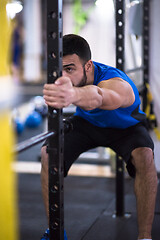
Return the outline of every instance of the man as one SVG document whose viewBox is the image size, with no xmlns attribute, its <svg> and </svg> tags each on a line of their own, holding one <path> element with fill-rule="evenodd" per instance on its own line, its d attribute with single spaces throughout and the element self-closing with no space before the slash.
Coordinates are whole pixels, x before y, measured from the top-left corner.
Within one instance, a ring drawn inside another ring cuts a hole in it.
<svg viewBox="0 0 160 240">
<path fill-rule="evenodd" d="M 64 141 L 65 141 L 64 150 L 64 167 L 66 176 L 69 169 L 72 164 L 78 157 L 81 153 L 93 148 L 100 146 L 109 147 L 122 157 L 126 163 L 129 174 L 135 178 L 135 191 L 137 203 L 138 227 L 138 239 L 151 239 L 151 232 L 155 206 L 155 202 L 157 190 L 157 176 L 153 158 L 153 143 L 144 125 L 145 121 L 145 115 L 140 109 L 140 102 L 138 90 L 134 84 L 125 73 L 115 68 L 91 61 L 91 53 L 90 48 L 86 40 L 76 35 L 70 34 L 63 37 L 63 76 L 57 79 L 54 84 L 45 84 L 43 90 L 45 102 L 51 107 L 59 109 L 73 104 L 77 106 L 76 113 L 70 120 L 73 126 L 73 130 L 65 134 Z M 42 188 L 45 205 L 48 215 L 48 157 L 46 151 L 46 146 L 42 146 Z M 50 239 L 46 237 L 41 239 Z"/>
</svg>

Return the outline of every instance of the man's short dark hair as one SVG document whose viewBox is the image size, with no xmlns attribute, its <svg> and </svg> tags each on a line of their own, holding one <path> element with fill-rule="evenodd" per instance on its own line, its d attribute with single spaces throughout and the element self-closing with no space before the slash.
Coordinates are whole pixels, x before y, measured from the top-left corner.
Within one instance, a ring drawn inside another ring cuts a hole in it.
<svg viewBox="0 0 160 240">
<path fill-rule="evenodd" d="M 89 61 L 91 58 L 91 51 L 89 45 L 86 40 L 82 37 L 74 34 L 63 35 L 63 56 L 69 55 L 76 54 L 85 62 Z"/>
</svg>

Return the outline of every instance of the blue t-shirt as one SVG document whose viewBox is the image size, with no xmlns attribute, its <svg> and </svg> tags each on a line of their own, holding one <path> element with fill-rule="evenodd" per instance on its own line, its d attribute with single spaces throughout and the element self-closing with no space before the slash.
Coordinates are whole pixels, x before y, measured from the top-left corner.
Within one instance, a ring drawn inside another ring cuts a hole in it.
<svg viewBox="0 0 160 240">
<path fill-rule="evenodd" d="M 114 110 L 105 110 L 97 108 L 96 109 L 87 111 L 79 107 L 76 108 L 76 112 L 75 115 L 79 116 L 85 119 L 94 125 L 100 127 L 120 128 L 122 129 L 127 128 L 136 124 L 143 121 L 146 117 L 145 113 L 141 111 L 140 106 L 141 102 L 139 97 L 139 93 L 135 85 L 131 79 L 123 72 L 116 68 L 105 65 L 100 63 L 94 62 L 93 61 L 95 69 L 94 74 L 94 81 L 93 85 L 97 85 L 100 83 L 99 82 L 113 78 L 118 77 L 128 82 L 131 86 L 133 90 L 135 95 L 135 99 L 134 103 L 130 106 L 125 108 L 121 108 L 121 107 Z"/>
</svg>

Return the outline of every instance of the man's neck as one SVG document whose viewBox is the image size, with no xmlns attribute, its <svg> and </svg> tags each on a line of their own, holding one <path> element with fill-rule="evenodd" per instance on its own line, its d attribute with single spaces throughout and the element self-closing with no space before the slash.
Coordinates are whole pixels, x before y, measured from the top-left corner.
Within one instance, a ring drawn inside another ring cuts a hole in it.
<svg viewBox="0 0 160 240">
<path fill-rule="evenodd" d="M 92 71 L 88 73 L 87 74 L 87 81 L 86 85 L 92 85 L 94 81 L 94 72 L 95 68 L 93 64 Z"/>
</svg>

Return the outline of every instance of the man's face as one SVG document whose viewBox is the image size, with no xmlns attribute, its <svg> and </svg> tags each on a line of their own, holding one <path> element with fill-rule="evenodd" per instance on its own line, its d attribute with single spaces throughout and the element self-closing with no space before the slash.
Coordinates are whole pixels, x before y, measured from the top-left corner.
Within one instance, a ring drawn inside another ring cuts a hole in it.
<svg viewBox="0 0 160 240">
<path fill-rule="evenodd" d="M 71 54 L 73 55 L 68 55 L 63 57 L 63 76 L 66 76 L 70 78 L 72 82 L 73 86 L 78 87 L 80 87 L 86 85 L 87 78 L 84 66 L 82 62 L 79 57 L 75 54 Z"/>
</svg>

